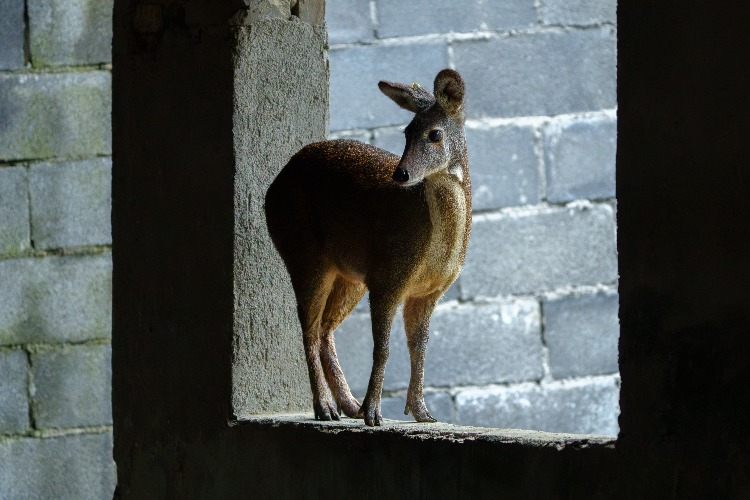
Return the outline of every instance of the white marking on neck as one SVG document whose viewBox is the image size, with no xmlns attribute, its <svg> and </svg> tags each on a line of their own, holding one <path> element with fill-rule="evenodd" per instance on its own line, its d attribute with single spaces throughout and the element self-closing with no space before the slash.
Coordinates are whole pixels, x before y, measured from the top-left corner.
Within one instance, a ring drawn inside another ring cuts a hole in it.
<svg viewBox="0 0 750 500">
<path fill-rule="evenodd" d="M 457 163 L 450 167 L 449 172 L 450 174 L 454 176 L 458 179 L 459 183 L 463 183 L 463 172 L 462 167 L 460 163 Z"/>
</svg>

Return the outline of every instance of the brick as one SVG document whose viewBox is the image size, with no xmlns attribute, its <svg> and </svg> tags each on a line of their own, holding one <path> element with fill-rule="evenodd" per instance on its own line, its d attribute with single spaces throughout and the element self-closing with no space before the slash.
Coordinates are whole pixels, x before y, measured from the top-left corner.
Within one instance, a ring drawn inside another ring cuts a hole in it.
<svg viewBox="0 0 750 500">
<path fill-rule="evenodd" d="M 105 70 L 73 73 L 0 75 L 0 132 L 0 160 L 33 159 L 57 157 L 86 157 L 111 154 L 111 76 Z"/>
<path fill-rule="evenodd" d="M 437 309 L 432 318 L 425 365 L 425 385 L 429 387 L 443 387 L 461 385 L 473 385 L 539 379 L 542 375 L 541 353 L 542 347 L 538 304 L 533 300 L 520 300 L 506 303 L 479 305 L 456 305 Z M 336 334 L 337 350 L 342 367 L 353 391 L 361 396 L 365 393 L 372 365 L 372 341 L 370 315 L 356 314 L 344 322 Z M 395 318 L 390 340 L 390 354 L 384 381 L 384 390 L 407 389 L 410 375 L 410 365 L 403 325 L 400 314 Z"/>
<path fill-rule="evenodd" d="M 457 41 L 453 45 L 453 56 L 456 68 L 465 79 L 467 88 L 467 110 L 470 118 L 489 117 L 538 116 L 613 108 L 616 104 L 615 67 L 615 37 L 612 29 L 592 29 L 561 32 L 525 33 L 482 40 Z"/>
<path fill-rule="evenodd" d="M 512 294 L 528 294 L 573 285 L 612 284 L 617 280 L 617 263 L 614 214 L 610 205 L 582 205 L 538 211 L 534 210 L 475 218 L 471 239 L 461 280 L 461 291 L 464 299 Z"/>
<path fill-rule="evenodd" d="M 586 0 L 540 0 L 539 10 L 541 19 L 544 24 L 563 25 L 587 25 L 608 22 L 606 23 L 616 23 L 616 10 L 617 4 L 616 0 L 605 0 L 594 2 Z"/>
<path fill-rule="evenodd" d="M 525 384 L 518 386 L 471 389 L 459 392 L 456 396 L 458 423 L 464 425 L 505 428 L 529 429 L 552 432 L 615 436 L 618 432 L 619 398 L 619 380 L 615 377 L 606 377 L 565 383 L 557 382 L 545 384 Z"/>
<path fill-rule="evenodd" d="M 0 17 L 0 70 L 18 69 L 24 66 L 24 31 L 25 27 L 24 18 L 24 0 L 0 0 L 0 11 L 2 14 Z"/>
<path fill-rule="evenodd" d="M 408 123 L 414 115 L 410 112 L 403 110 L 381 93 L 376 85 L 381 80 L 410 83 L 416 82 L 431 89 L 435 77 L 440 70 L 448 66 L 447 45 L 443 40 L 402 45 L 354 46 L 330 51 L 330 105 L 331 131 L 359 128 L 370 128 Z"/>
<path fill-rule="evenodd" d="M 377 0 L 378 30 L 378 37 L 391 37 L 430 34 L 439 34 L 451 32 L 470 32 L 480 30 L 496 30 L 528 27 L 536 23 L 536 12 L 533 0 L 513 0 L 502 2 L 488 2 L 484 0 L 470 0 L 459 2 L 451 0 L 415 0 L 408 2 L 397 0 Z"/>
<path fill-rule="evenodd" d="M 547 199 L 553 202 L 564 202 L 583 198 L 592 199 L 615 198 L 615 190 L 616 121 L 610 118 L 593 118 L 544 128 L 543 137 L 547 183 Z"/>
<path fill-rule="evenodd" d="M 530 127 L 505 126 L 488 129 L 466 129 L 472 188 L 472 206 L 474 211 L 489 210 L 518 205 L 535 204 L 540 201 L 540 179 L 537 155 L 535 149 L 535 130 Z"/>
<path fill-rule="evenodd" d="M 329 40 L 330 44 L 336 44 L 361 42 L 373 39 L 374 29 L 371 21 L 369 0 L 326 0 L 326 23 L 328 28 Z"/>
<path fill-rule="evenodd" d="M 598 294 L 578 297 L 571 297 L 543 302 L 546 343 L 549 349 L 549 363 L 551 375 L 558 378 L 618 373 L 618 345 L 619 333 L 618 310 L 618 296 Z"/>
<path fill-rule="evenodd" d="M 28 375 L 27 370 L 27 356 L 25 352 L 18 350 L 0 351 L 0 434 L 10 434 L 26 432 L 29 427 Z"/>
<path fill-rule="evenodd" d="M 28 0 L 29 32 L 31 60 L 35 67 L 54 65 L 79 65 L 111 62 L 112 18 L 113 0 Z"/>
<path fill-rule="evenodd" d="M 98 158 L 76 162 L 34 164 L 30 169 L 29 184 L 31 203 L 32 236 L 35 248 L 42 249 L 111 244 L 111 160 L 107 158 Z"/>
<path fill-rule="evenodd" d="M 16 255 L 30 248 L 29 209 L 26 170 L 21 167 L 0 168 L 0 255 Z"/>
<path fill-rule="evenodd" d="M 455 414 L 453 401 L 451 395 L 445 392 L 439 392 L 435 393 L 425 393 L 425 402 L 431 415 L 440 422 L 451 423 L 455 422 Z M 381 401 L 381 411 L 384 418 L 405 421 L 414 421 L 414 417 L 410 414 L 404 415 L 405 401 L 405 395 L 401 397 L 384 397 Z"/>
<path fill-rule="evenodd" d="M 0 289 L 0 345 L 36 342 L 74 342 L 100 338 L 110 338 L 112 309 L 111 302 L 112 263 L 110 254 L 90 256 L 71 256 L 28 259 L 0 260 L 0 274 L 3 278 L 3 285 Z"/>
<path fill-rule="evenodd" d="M 111 349 L 109 345 L 80 345 L 47 350 L 33 354 L 31 360 L 35 392 L 33 400 L 33 408 L 37 428 L 66 428 L 107 425 L 112 423 L 111 400 Z"/>
<path fill-rule="evenodd" d="M 0 469 L 0 499 L 40 499 L 79 500 L 112 498 L 116 482 L 116 470 L 112 455 L 112 432 L 107 433 L 75 435 L 43 439 L 35 438 L 25 438 L 0 441 L 0 461 L 3 465 Z"/>
</svg>

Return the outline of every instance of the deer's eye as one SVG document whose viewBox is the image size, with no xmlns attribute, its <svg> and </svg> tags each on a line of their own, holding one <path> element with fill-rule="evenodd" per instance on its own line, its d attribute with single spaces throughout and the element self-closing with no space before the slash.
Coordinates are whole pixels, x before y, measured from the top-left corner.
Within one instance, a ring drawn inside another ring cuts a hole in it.
<svg viewBox="0 0 750 500">
<path fill-rule="evenodd" d="M 442 141 L 443 135 L 443 134 L 442 130 L 438 129 L 433 129 L 435 130 L 430 131 L 428 135 L 428 139 L 432 142 L 438 142 Z"/>
</svg>

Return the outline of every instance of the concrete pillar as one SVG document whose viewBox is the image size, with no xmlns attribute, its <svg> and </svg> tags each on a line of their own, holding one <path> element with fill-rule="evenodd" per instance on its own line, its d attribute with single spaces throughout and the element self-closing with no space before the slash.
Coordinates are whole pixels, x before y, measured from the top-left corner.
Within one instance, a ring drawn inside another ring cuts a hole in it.
<svg viewBox="0 0 750 500">
<path fill-rule="evenodd" d="M 234 63 L 233 111 L 235 176 L 234 181 L 234 322 L 232 380 L 232 408 L 237 417 L 258 413 L 309 409 L 311 399 L 295 301 L 288 275 L 268 235 L 263 208 L 265 193 L 272 180 L 293 154 L 306 144 L 325 138 L 328 126 L 328 66 L 324 50 L 326 39 L 325 30 L 293 18 L 292 20 L 270 19 L 258 20 L 237 29 Z"/>
<path fill-rule="evenodd" d="M 113 406 L 119 484 L 123 496 L 132 475 L 149 476 L 138 464 L 141 452 L 165 442 L 180 446 L 224 432 L 238 416 L 309 408 L 308 381 L 295 305 L 288 276 L 267 235 L 262 207 L 266 188 L 291 155 L 307 143 L 325 139 L 328 127 L 328 69 L 322 0 L 297 2 L 224 0 L 219 2 L 116 2 L 114 14 L 113 155 Z"/>
</svg>

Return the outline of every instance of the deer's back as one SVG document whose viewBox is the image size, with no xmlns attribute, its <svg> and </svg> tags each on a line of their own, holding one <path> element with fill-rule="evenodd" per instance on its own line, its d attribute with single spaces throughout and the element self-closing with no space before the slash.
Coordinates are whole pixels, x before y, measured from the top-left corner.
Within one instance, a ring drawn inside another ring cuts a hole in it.
<svg viewBox="0 0 750 500">
<path fill-rule="evenodd" d="M 337 140 L 312 144 L 299 151 L 284 168 L 269 189 L 266 198 L 266 210 L 269 230 L 276 245 L 285 261 L 324 258 L 334 264 L 344 274 L 363 281 L 377 265 L 387 265 L 390 261 L 405 269 L 416 264 L 421 248 L 425 248 L 429 237 L 430 217 L 423 186 L 415 186 L 406 190 L 393 182 L 392 176 L 400 158 L 379 148 L 353 141 Z M 305 244 L 294 244 L 289 239 L 306 240 Z"/>
</svg>

